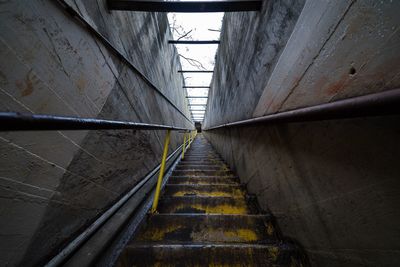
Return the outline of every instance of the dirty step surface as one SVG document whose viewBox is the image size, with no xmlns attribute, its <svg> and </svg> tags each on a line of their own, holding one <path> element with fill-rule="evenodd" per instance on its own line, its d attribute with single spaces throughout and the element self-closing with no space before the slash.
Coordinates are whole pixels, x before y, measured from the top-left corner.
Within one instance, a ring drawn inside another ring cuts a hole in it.
<svg viewBox="0 0 400 267">
<path fill-rule="evenodd" d="M 245 186 L 241 185 L 240 181 L 202 135 L 198 135 L 170 177 L 161 195 L 157 213 L 148 215 L 147 219 L 143 222 L 128 245 L 120 256 L 117 266 L 123 267 L 128 266 L 294 266 L 301 266 L 294 257 L 296 249 L 292 246 L 279 239 L 279 235 L 271 216 L 260 211 L 255 198 L 247 194 Z"/>
</svg>

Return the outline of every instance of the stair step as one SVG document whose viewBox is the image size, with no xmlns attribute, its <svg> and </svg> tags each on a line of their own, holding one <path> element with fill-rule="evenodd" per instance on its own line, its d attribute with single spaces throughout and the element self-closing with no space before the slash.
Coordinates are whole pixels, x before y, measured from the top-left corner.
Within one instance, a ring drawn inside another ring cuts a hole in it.
<svg viewBox="0 0 400 267">
<path fill-rule="evenodd" d="M 141 244 L 129 245 L 121 255 L 118 262 L 117 267 L 146 266 L 263 266 L 267 267 L 292 266 L 299 266 L 291 255 L 296 251 L 293 246 L 284 244 L 268 245 L 229 244 L 214 244 L 210 245 L 198 244 L 167 244 L 161 243 L 159 244 Z"/>
<path fill-rule="evenodd" d="M 191 243 L 195 242 L 208 243 L 271 243 L 277 241 L 273 225 L 268 215 L 216 215 L 194 214 L 157 214 L 150 216 L 147 224 L 142 227 L 135 238 L 132 242 L 157 242 L 161 241 L 171 243 L 180 243 L 184 242 Z"/>
<path fill-rule="evenodd" d="M 125 248 L 116 265 L 120 267 L 129 266 L 271 266 L 277 267 L 284 266 L 298 267 L 305 266 L 298 262 L 299 250 L 291 244 L 279 239 L 271 216 L 260 213 L 255 197 L 246 194 L 245 186 L 241 185 L 239 179 L 229 168 L 229 167 L 201 134 L 194 142 L 172 174 L 163 190 L 156 214 L 150 214 L 136 232 L 134 237 Z"/>
<path fill-rule="evenodd" d="M 185 155 L 184 159 L 187 160 L 191 160 L 195 161 L 200 160 L 221 160 L 223 159 L 219 156 L 192 156 L 185 154 Z"/>
<path fill-rule="evenodd" d="M 195 158 L 197 159 L 186 157 L 185 155 L 185 158 L 180 162 L 187 163 L 185 162 L 198 163 L 204 162 L 206 163 L 210 163 L 219 164 L 224 163 L 224 160 L 222 159 L 217 159 L 201 158 Z"/>
<path fill-rule="evenodd" d="M 245 196 L 244 188 L 240 185 L 181 185 L 173 185 L 172 184 L 165 186 L 163 197 L 164 196 L 176 197 L 185 196 L 193 196 L 214 197 L 234 197 L 239 198 Z"/>
<path fill-rule="evenodd" d="M 197 165 L 218 166 L 226 166 L 228 167 L 225 162 L 221 161 L 217 162 L 213 161 L 182 161 L 178 164 L 181 166 L 188 165 Z"/>
<path fill-rule="evenodd" d="M 224 176 L 233 175 L 233 172 L 228 170 L 208 170 L 205 169 L 201 170 L 175 170 L 173 171 L 173 175 L 186 176 Z"/>
<path fill-rule="evenodd" d="M 239 180 L 237 178 L 227 177 L 212 177 L 214 176 L 208 177 L 188 177 L 184 176 L 182 177 L 170 177 L 168 180 L 168 184 L 200 184 L 205 185 L 210 184 L 208 185 L 215 184 L 238 184 Z"/>
<path fill-rule="evenodd" d="M 220 157 L 220 155 L 217 155 L 219 154 L 212 152 L 208 151 L 207 152 L 195 153 L 187 152 L 184 154 L 188 156 L 201 157 Z"/>
<path fill-rule="evenodd" d="M 229 170 L 226 165 L 220 164 L 222 165 L 212 165 L 214 166 L 208 165 L 178 165 L 175 170 L 212 170 L 218 170 L 225 171 Z"/>
<path fill-rule="evenodd" d="M 181 161 L 178 166 L 224 166 L 228 167 L 225 163 L 221 162 L 222 163 L 212 163 L 196 162 L 198 161 L 194 162 L 189 162 Z"/>
<path fill-rule="evenodd" d="M 188 213 L 211 214 L 258 214 L 259 212 L 256 202 L 253 198 L 242 198 L 220 197 L 196 197 L 189 196 L 185 197 L 169 197 L 171 198 L 164 197 L 160 199 L 158 210 L 159 213 Z"/>
</svg>

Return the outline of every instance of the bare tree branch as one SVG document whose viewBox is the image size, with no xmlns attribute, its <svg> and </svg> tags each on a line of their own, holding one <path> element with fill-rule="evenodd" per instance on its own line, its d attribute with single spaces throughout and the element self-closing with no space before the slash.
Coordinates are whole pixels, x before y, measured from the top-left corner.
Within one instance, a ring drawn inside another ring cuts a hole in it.
<svg viewBox="0 0 400 267">
<path fill-rule="evenodd" d="M 201 69 L 206 70 L 206 69 L 202 64 L 200 61 L 190 58 L 184 56 L 180 54 L 179 55 L 179 56 L 186 60 L 188 63 L 194 67 L 198 68 L 196 69 Z"/>
<path fill-rule="evenodd" d="M 179 40 L 187 36 L 194 30 L 192 28 L 191 30 L 187 32 L 178 38 L 177 40 Z M 189 36 L 189 39 L 193 39 L 191 38 L 193 37 Z"/>
</svg>

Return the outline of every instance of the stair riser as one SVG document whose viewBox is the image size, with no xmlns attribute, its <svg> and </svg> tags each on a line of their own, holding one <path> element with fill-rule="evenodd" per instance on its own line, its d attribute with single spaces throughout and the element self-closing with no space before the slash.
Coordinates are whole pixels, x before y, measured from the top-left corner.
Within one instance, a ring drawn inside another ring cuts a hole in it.
<svg viewBox="0 0 400 267">
<path fill-rule="evenodd" d="M 216 155 L 210 156 L 201 156 L 189 155 L 185 154 L 184 159 L 191 160 L 189 159 L 194 160 L 205 160 L 203 159 L 213 160 L 217 159 L 218 160 L 222 160 L 222 158 L 221 157 Z"/>
<path fill-rule="evenodd" d="M 214 184 L 238 184 L 239 180 L 235 178 L 231 178 L 211 177 L 206 177 L 184 178 L 180 178 L 170 177 L 168 181 L 168 184 L 202 184 L 202 185 L 207 184 L 211 185 Z"/>
<path fill-rule="evenodd" d="M 205 166 L 199 165 L 197 166 L 189 165 L 187 166 L 177 166 L 175 170 L 184 171 L 200 171 L 207 170 L 224 171 L 228 171 L 228 169 L 227 167 L 222 165 L 218 166 Z"/>
<path fill-rule="evenodd" d="M 234 174 L 230 171 L 222 170 L 195 170 L 197 171 L 191 170 L 174 170 L 173 173 L 173 175 L 182 176 L 231 176 Z"/>
<path fill-rule="evenodd" d="M 223 162 L 216 163 L 212 162 L 209 162 L 207 163 L 195 161 L 191 162 L 185 161 L 181 161 L 178 166 L 228 166 Z"/>
</svg>

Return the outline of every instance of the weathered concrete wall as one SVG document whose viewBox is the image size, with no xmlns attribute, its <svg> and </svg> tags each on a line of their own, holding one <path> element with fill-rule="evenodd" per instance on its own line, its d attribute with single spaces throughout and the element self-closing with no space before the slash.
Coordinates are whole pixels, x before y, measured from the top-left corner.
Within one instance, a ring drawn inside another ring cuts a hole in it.
<svg viewBox="0 0 400 267">
<path fill-rule="evenodd" d="M 285 235 L 298 241 L 304 248 L 313 266 L 397 266 L 400 259 L 398 252 L 399 248 L 400 198 L 399 164 L 400 150 L 400 117 L 359 119 L 304 123 L 297 123 L 275 126 L 252 127 L 206 132 L 207 138 L 211 140 L 217 150 L 235 170 L 250 192 L 256 195 L 261 206 L 275 215 L 282 231 Z"/>
<path fill-rule="evenodd" d="M 159 163 L 165 131 L 130 131 L 83 131 L 9 132 L 0 134 L 1 159 L 0 164 L 0 237 L 0 266 L 27 266 L 40 265 L 77 234 Z M 129 66 L 92 34 L 60 7 L 57 1 L 15 1 L 2 2 L 0 9 L 0 110 L 126 120 L 182 126 L 191 126 L 190 122 L 149 85 Z M 160 14 L 125 12 L 107 12 L 104 1 L 67 1 L 124 55 L 189 118 L 181 77 L 176 74 L 181 65 L 175 49 L 165 41 L 171 37 L 166 15 Z M 170 152 L 182 142 L 181 134 L 173 132 Z"/>
<path fill-rule="evenodd" d="M 206 136 L 247 186 L 250 192 L 256 194 L 261 206 L 276 215 L 283 233 L 301 243 L 308 255 L 313 266 L 397 266 L 400 259 L 399 253 L 400 185 L 399 179 L 400 169 L 396 159 L 400 157 L 399 129 L 399 116 L 395 117 L 368 118 L 246 127 L 242 128 L 205 131 Z M 399 62 L 400 37 L 399 32 L 400 18 L 398 14 L 400 7 L 397 1 L 309 1 L 305 3 L 298 20 L 295 16 L 288 33 L 279 35 L 281 45 L 275 57 L 268 57 L 258 51 L 272 51 L 267 39 L 262 40 L 254 54 L 249 56 L 245 42 L 223 42 L 219 49 L 205 122 L 205 128 L 224 123 L 375 92 L 400 87 Z M 265 5 L 262 15 L 267 23 L 261 27 L 256 24 L 253 36 L 266 35 L 274 25 L 274 14 L 283 14 L 296 5 L 283 1 L 272 1 Z M 240 20 L 242 15 L 234 14 L 225 17 L 222 40 L 242 38 L 252 43 L 245 30 L 230 22 Z M 248 74 L 257 73 L 257 64 L 247 64 L 250 57 L 268 67 L 260 70 L 261 74 L 254 76 Z"/>
<path fill-rule="evenodd" d="M 282 53 L 254 111 L 254 116 L 260 116 L 272 113 L 313 105 L 390 89 L 400 85 L 400 78 L 398 65 L 400 61 L 400 55 L 398 51 L 400 47 L 400 38 L 399 29 L 400 19 L 398 15 L 400 7 L 400 1 L 372 1 L 362 0 L 356 1 L 345 0 L 341 1 L 307 1 L 287 45 Z"/>
<path fill-rule="evenodd" d="M 225 14 L 222 27 L 221 38 L 221 44 L 217 53 L 215 73 L 212 80 L 209 95 L 210 100 L 206 111 L 214 116 L 206 116 L 204 126 L 216 125 L 228 121 L 235 121 L 251 117 L 254 109 L 273 69 L 291 33 L 304 4 L 304 0 L 286 0 L 284 1 L 267 1 L 260 12 L 251 12 L 229 13 Z"/>
</svg>

